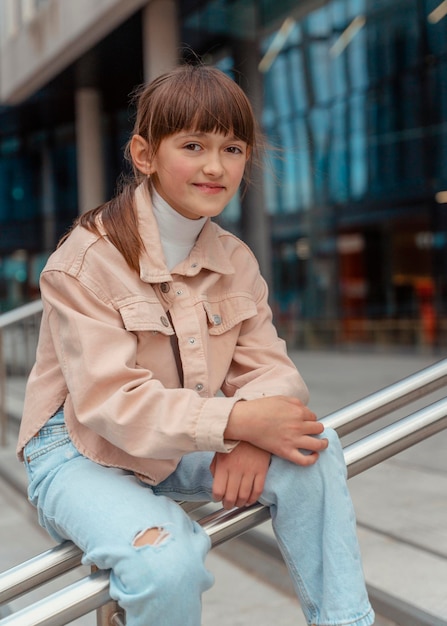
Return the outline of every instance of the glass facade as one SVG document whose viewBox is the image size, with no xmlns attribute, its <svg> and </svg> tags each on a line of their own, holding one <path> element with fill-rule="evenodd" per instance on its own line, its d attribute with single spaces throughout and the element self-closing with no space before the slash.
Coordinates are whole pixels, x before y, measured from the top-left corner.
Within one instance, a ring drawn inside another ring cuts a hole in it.
<svg viewBox="0 0 447 626">
<path fill-rule="evenodd" d="M 358 344 L 439 347 L 447 345 L 447 17 L 441 14 L 438 0 L 347 0 L 313 1 L 186 0 L 180 4 L 181 39 L 188 54 L 218 65 L 250 90 L 259 85 L 257 111 L 270 148 L 265 164 L 263 188 L 272 255 L 272 300 L 275 316 L 283 336 L 296 345 L 323 346 Z M 76 214 L 76 148 L 73 113 L 54 117 L 49 123 L 42 111 L 50 99 L 54 107 L 73 78 L 69 69 L 50 86 L 19 107 L 0 109 L 0 310 L 10 308 L 36 295 L 38 272 L 45 258 Z M 130 128 L 128 104 L 129 82 L 138 83 L 143 72 L 139 46 L 127 65 L 136 68 L 118 96 L 118 82 L 101 75 L 97 87 L 107 95 L 103 125 L 108 194 L 112 193 L 122 164 L 122 150 Z M 244 201 L 231 204 L 223 219 L 224 225 L 244 236 L 244 212 L 247 208 Z M 110 55 L 115 42 L 141 28 L 138 15 L 95 51 Z"/>
<path fill-rule="evenodd" d="M 392 2 L 332 1 L 295 23 L 276 60 L 265 75 L 264 127 L 273 144 L 281 147 L 284 158 L 276 160 L 275 173 L 267 186 L 268 209 L 285 226 L 276 234 L 273 227 L 276 273 L 275 289 L 283 318 L 295 327 L 296 318 L 309 320 L 307 341 L 377 342 L 432 345 L 445 342 L 445 264 L 446 254 L 444 204 L 436 201 L 438 191 L 447 188 L 447 170 L 445 165 L 447 68 L 446 63 L 447 19 L 433 24 L 426 18 L 437 4 L 406 0 Z"/>
</svg>

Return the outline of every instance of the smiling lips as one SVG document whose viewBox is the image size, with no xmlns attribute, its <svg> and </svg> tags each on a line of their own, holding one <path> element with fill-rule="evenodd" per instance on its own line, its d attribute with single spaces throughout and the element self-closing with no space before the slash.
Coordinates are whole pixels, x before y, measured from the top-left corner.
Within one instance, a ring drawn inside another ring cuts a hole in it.
<svg viewBox="0 0 447 626">
<path fill-rule="evenodd" d="M 217 183 L 193 183 L 193 185 L 199 189 L 209 193 L 216 193 L 226 188 L 222 185 Z"/>
</svg>

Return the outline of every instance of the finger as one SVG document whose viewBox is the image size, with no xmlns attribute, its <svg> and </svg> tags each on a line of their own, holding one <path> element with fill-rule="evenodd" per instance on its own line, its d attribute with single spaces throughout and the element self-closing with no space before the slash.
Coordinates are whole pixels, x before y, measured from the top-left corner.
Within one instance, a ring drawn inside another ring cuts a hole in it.
<svg viewBox="0 0 447 626">
<path fill-rule="evenodd" d="M 319 437 L 305 435 L 299 439 L 299 443 L 297 447 L 300 449 L 318 452 L 326 449 L 329 443 L 327 438 L 317 438 Z"/>
<path fill-rule="evenodd" d="M 258 501 L 262 494 L 264 490 L 265 480 L 265 476 L 261 474 L 257 474 L 255 477 L 251 493 L 246 503 L 247 506 L 253 504 Z"/>
<path fill-rule="evenodd" d="M 211 462 L 209 467 L 211 475 L 214 477 L 215 473 L 216 463 L 216 456 L 214 456 Z"/>
<path fill-rule="evenodd" d="M 317 416 L 313 411 L 309 410 L 306 411 L 305 420 L 308 421 L 314 421 L 312 422 L 318 421 L 318 417 Z"/>
<path fill-rule="evenodd" d="M 212 490 L 213 500 L 217 502 L 221 502 L 226 494 L 227 484 L 228 477 L 226 472 L 219 471 L 215 476 L 213 481 Z"/>
<path fill-rule="evenodd" d="M 239 487 L 238 494 L 236 502 L 236 506 L 241 507 L 246 506 L 250 501 L 253 493 L 256 477 L 250 474 L 245 476 L 243 476 L 240 482 Z"/>
<path fill-rule="evenodd" d="M 236 476 L 230 474 L 228 478 L 224 494 L 222 500 L 223 507 L 228 510 L 236 506 L 238 499 L 239 494 L 240 478 Z"/>
<path fill-rule="evenodd" d="M 248 473 L 241 476 L 236 474 L 228 480 L 226 492 L 223 500 L 224 508 L 229 509 L 235 506 L 240 507 L 246 506 L 253 491 L 254 478 L 252 474 Z"/>
<path fill-rule="evenodd" d="M 324 430 L 324 425 L 320 422 L 307 420 L 302 423 L 302 425 L 306 432 L 306 434 L 310 434 L 314 435 L 316 434 L 320 434 L 325 431 Z"/>
<path fill-rule="evenodd" d="M 312 465 L 316 463 L 319 457 L 319 452 L 313 452 L 307 453 L 299 450 L 295 450 L 288 459 L 297 465 L 304 466 L 308 466 Z"/>
</svg>

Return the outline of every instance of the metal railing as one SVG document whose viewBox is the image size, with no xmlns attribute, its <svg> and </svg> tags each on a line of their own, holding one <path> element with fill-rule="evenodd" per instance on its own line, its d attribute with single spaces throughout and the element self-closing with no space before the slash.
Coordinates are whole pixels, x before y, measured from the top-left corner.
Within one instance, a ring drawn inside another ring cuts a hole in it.
<svg viewBox="0 0 447 626">
<path fill-rule="evenodd" d="M 93 610 L 98 609 L 98 624 L 120 626 L 124 619 L 116 604 L 109 601 L 107 572 L 95 572 L 88 577 L 3 620 L 0 624 L 21 624 L 28 626 L 40 624 L 52 625 L 63 624 Z M 400 420 L 346 447 L 344 451 L 349 478 L 445 428 L 447 411 L 447 400 L 443 399 Z M 349 434 L 387 414 L 446 385 L 447 381 L 447 363 L 446 359 L 343 408 L 322 419 L 325 425 L 336 429 L 340 436 Z M 0 316 L 0 402 L 2 441 L 6 438 L 7 414 L 5 403 L 5 377 L 23 376 L 28 373 L 34 359 L 42 306 L 41 300 Z M 80 565 L 82 554 L 76 546 L 67 542 L 48 551 L 0 575 L 0 603 L 7 602 Z M 222 509 L 198 520 L 211 538 L 213 547 L 241 534 L 269 518 L 268 510 L 260 504 L 252 507 L 228 512 Z"/>
<path fill-rule="evenodd" d="M 1 620 L 0 626 L 61 626 L 93 610 L 98 610 L 97 626 L 122 626 L 125 622 L 123 614 L 116 603 L 110 602 L 108 571 L 95 571 L 89 576 Z M 443 398 L 360 439 L 343 448 L 349 477 L 355 476 L 378 463 L 439 432 L 447 427 L 447 398 Z M 447 358 L 323 418 L 324 424 L 336 429 L 340 435 L 349 433 L 445 385 L 447 380 Z M 81 551 L 69 541 L 11 569 L 0 575 L 0 604 L 11 600 L 79 565 L 82 557 Z M 251 529 L 269 518 L 269 510 L 259 503 L 250 507 L 228 511 L 221 509 L 198 520 L 210 537 L 214 547 Z"/>
<path fill-rule="evenodd" d="M 8 411 L 7 400 L 21 402 L 22 388 L 17 388 L 17 400 L 12 393 L 6 393 L 7 380 L 13 391 L 17 381 L 22 381 L 29 373 L 34 362 L 43 306 L 41 300 L 37 300 L 6 313 L 0 314 L 0 446 L 6 445 L 8 422 Z"/>
</svg>

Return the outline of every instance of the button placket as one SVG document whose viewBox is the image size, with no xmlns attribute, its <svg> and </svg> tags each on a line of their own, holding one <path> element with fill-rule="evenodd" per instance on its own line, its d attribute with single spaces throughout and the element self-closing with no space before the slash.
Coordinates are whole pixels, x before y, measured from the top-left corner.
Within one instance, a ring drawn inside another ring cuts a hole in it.
<svg viewBox="0 0 447 626">
<path fill-rule="evenodd" d="M 191 304 L 188 298 L 189 291 L 188 286 L 180 281 L 175 282 L 171 285 L 173 297 L 171 305 L 171 312 L 179 342 L 178 344 L 182 359 L 184 379 L 183 384 L 187 388 L 195 390 L 199 394 L 206 393 L 208 381 L 208 375 L 207 364 L 205 361 L 205 350 L 202 344 L 202 334 L 198 312 L 198 307 Z"/>
</svg>

